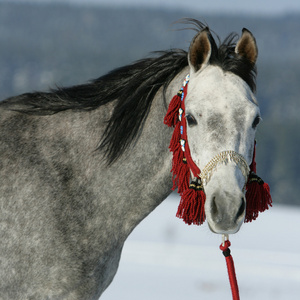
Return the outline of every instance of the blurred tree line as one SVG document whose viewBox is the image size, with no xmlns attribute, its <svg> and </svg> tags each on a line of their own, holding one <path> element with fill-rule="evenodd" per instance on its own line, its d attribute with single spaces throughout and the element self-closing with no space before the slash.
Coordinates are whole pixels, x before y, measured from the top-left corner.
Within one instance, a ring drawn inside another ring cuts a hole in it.
<svg viewBox="0 0 300 300">
<path fill-rule="evenodd" d="M 112 69 L 145 57 L 152 51 L 180 48 L 187 50 L 195 32 L 191 30 L 177 31 L 187 25 L 171 24 L 182 17 L 196 18 L 204 22 L 223 39 L 234 30 L 239 34 L 244 26 L 256 36 L 259 50 L 257 88 L 257 95 L 262 111 L 263 121 L 259 128 L 257 136 L 258 144 L 258 174 L 270 184 L 274 202 L 300 205 L 300 174 L 300 118 L 299 91 L 300 73 L 300 15 L 287 15 L 270 17 L 238 15 L 209 15 L 193 11 L 185 11 L 111 7 L 50 4 L 19 4 L 13 3 L 0 3 L 0 99 L 26 92 L 36 90 L 47 90 L 55 85 L 66 86 L 82 83 L 102 75 Z"/>
</svg>

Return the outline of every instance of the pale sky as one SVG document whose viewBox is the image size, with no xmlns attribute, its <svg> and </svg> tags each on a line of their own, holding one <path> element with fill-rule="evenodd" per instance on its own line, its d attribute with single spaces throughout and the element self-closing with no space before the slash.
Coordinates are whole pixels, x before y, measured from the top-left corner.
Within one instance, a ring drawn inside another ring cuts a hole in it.
<svg viewBox="0 0 300 300">
<path fill-rule="evenodd" d="M 201 12 L 217 12 L 232 13 L 255 14 L 271 14 L 269 15 L 300 12 L 300 0 L 252 0 L 248 1 L 238 0 L 209 0 L 211 1 L 203 0 L 0 0 L 1 1 L 38 2 L 65 2 L 85 4 L 89 3 L 100 4 L 108 4 L 112 6 L 121 5 L 134 5 L 139 6 L 171 8 L 177 9 L 184 8 L 194 10 Z"/>
</svg>

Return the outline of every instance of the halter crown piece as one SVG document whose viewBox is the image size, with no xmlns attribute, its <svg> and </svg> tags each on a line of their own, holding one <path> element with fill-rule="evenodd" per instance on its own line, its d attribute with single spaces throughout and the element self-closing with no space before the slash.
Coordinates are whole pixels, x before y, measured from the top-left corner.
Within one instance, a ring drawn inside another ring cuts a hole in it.
<svg viewBox="0 0 300 300">
<path fill-rule="evenodd" d="M 246 209 L 245 222 L 250 222 L 258 217 L 259 212 L 262 212 L 272 206 L 272 201 L 270 193 L 269 185 L 256 175 L 256 164 L 255 160 L 256 150 L 254 145 L 253 158 L 251 165 L 249 167 L 243 156 L 231 150 L 222 152 L 211 159 L 201 172 L 191 157 L 187 137 L 185 113 L 185 100 L 187 93 L 189 79 L 189 75 L 187 75 L 180 90 L 172 99 L 169 105 L 167 113 L 164 119 L 164 124 L 170 127 L 174 127 L 173 134 L 170 143 L 169 148 L 173 155 L 171 172 L 173 173 L 173 191 L 177 188 L 181 198 L 176 216 L 182 219 L 189 225 L 193 224 L 200 225 L 205 221 L 205 212 L 204 207 L 206 198 L 203 185 L 207 184 L 212 174 L 216 169 L 219 164 L 235 163 L 240 169 L 245 178 L 246 186 Z"/>
</svg>

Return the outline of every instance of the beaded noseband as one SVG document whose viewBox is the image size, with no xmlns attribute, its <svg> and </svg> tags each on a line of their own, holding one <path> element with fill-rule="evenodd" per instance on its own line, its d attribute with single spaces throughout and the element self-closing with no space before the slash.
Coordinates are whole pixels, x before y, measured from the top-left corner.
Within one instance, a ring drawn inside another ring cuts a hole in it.
<svg viewBox="0 0 300 300">
<path fill-rule="evenodd" d="M 238 153 L 232 150 L 228 150 L 220 153 L 213 157 L 206 165 L 201 172 L 199 176 L 201 179 L 203 185 L 206 185 L 209 181 L 211 179 L 212 173 L 216 170 L 218 165 L 222 164 L 226 165 L 230 162 L 234 163 L 238 166 L 242 173 L 245 179 L 245 184 L 247 183 L 250 170 L 250 169 L 244 157 Z"/>
</svg>

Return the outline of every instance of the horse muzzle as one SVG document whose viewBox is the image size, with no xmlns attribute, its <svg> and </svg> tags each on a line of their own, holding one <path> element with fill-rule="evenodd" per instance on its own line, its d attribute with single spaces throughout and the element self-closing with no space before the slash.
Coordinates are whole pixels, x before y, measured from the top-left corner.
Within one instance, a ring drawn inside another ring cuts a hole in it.
<svg viewBox="0 0 300 300">
<path fill-rule="evenodd" d="M 246 211 L 245 188 L 248 179 L 249 167 L 243 156 L 233 151 L 224 151 L 214 157 L 205 167 L 201 172 L 200 177 L 203 183 L 206 195 L 205 212 L 209 227 L 214 233 L 223 234 L 232 234 L 237 232 L 240 228 L 244 220 Z"/>
<path fill-rule="evenodd" d="M 220 234 L 232 234 L 237 232 L 240 228 L 243 223 L 245 215 L 246 209 L 246 205 L 245 196 L 241 192 L 234 195 L 223 191 L 221 192 L 220 191 L 213 193 L 211 197 L 207 197 L 205 207 L 207 221 L 210 228 L 212 232 Z"/>
</svg>

